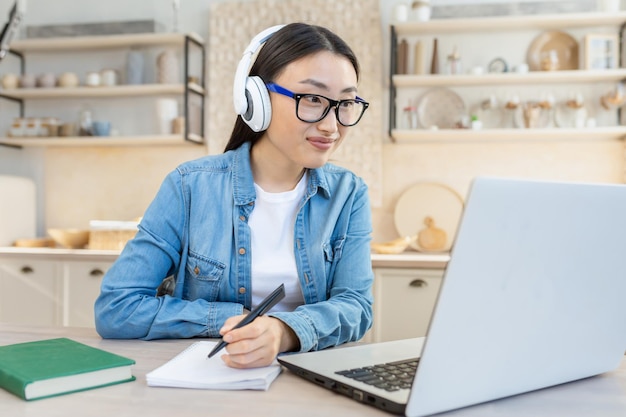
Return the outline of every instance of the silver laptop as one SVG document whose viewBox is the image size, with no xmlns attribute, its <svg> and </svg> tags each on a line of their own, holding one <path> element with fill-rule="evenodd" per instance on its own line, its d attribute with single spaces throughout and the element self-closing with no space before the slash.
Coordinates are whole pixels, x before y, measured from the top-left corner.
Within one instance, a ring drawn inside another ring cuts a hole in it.
<svg viewBox="0 0 626 417">
<path fill-rule="evenodd" d="M 553 182 L 481 177 L 473 181 L 426 337 L 279 356 L 279 362 L 298 375 L 327 388 L 384 410 L 412 417 L 430 415 L 588 377 L 616 369 L 623 357 L 626 345 L 626 185 Z M 411 373 L 413 358 L 420 358 L 413 377 Z M 389 372 L 386 366 L 373 366 L 388 363 L 397 370 Z M 408 318 L 397 326 L 411 326 Z M 382 375 L 368 375 L 372 371 L 381 371 Z"/>
</svg>

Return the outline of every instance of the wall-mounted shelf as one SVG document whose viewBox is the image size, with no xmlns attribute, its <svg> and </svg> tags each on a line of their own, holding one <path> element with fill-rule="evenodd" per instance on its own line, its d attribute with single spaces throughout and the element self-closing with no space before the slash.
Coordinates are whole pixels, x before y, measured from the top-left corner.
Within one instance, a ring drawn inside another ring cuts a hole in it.
<svg viewBox="0 0 626 417">
<path fill-rule="evenodd" d="M 499 142 L 522 141 L 559 141 L 563 140 L 574 141 L 622 140 L 626 139 L 626 126 L 616 126 L 614 127 L 581 128 L 505 129 L 483 129 L 479 130 L 461 129 L 451 129 L 429 130 L 424 129 L 414 130 L 393 130 L 392 135 L 396 143 L 429 143 L 452 142 Z"/>
<path fill-rule="evenodd" d="M 618 82 L 626 79 L 626 69 L 621 68 L 612 70 L 576 70 L 550 71 L 535 71 L 527 73 L 490 73 L 478 75 L 467 74 L 451 75 L 438 74 L 434 75 L 393 75 L 392 79 L 395 87 L 410 87 L 441 86 L 449 87 L 456 86 L 505 85 L 524 84 L 560 84 L 580 82 Z"/>
<path fill-rule="evenodd" d="M 181 84 L 153 84 L 102 86 L 95 87 L 83 86 L 67 88 L 61 87 L 0 90 L 0 98 L 19 104 L 19 117 L 25 118 L 25 100 L 89 98 L 121 98 L 176 95 L 183 97 L 184 135 L 144 135 L 107 138 L 86 137 L 74 138 L 0 138 L 0 145 L 16 147 L 31 146 L 124 146 L 171 145 L 190 143 L 201 144 L 205 142 L 204 134 L 205 82 L 205 48 L 203 39 L 196 34 L 166 33 L 134 34 L 26 39 L 12 42 L 10 51 L 20 59 L 21 73 L 25 73 L 25 55 L 32 53 L 53 54 L 60 51 L 81 52 L 108 49 L 118 49 L 144 47 L 177 47 L 182 49 L 184 58 L 182 80 Z M 194 75 L 198 76 L 198 82 L 190 82 L 190 51 L 193 46 L 201 53 L 199 73 Z M 199 127 L 192 130 L 190 121 L 191 95 L 200 98 L 195 100 L 199 108 L 197 116 Z"/>
<path fill-rule="evenodd" d="M 144 136 L 120 136 L 98 137 L 93 136 L 87 137 L 64 137 L 20 138 L 0 137 L 0 145 L 19 148 L 26 147 L 85 147 L 96 146 L 100 147 L 147 146 L 188 146 L 192 142 L 183 140 L 183 135 L 146 135 Z M 201 141 L 202 137 L 195 137 L 194 141 Z"/>
<path fill-rule="evenodd" d="M 505 31 L 537 29 L 542 30 L 600 26 L 618 26 L 626 21 L 626 12 L 613 13 L 591 12 L 584 13 L 508 16 L 459 19 L 435 19 L 424 22 L 399 22 L 394 24 L 395 29 L 398 36 L 415 35 L 431 35 L 445 33 L 476 32 Z"/>
<path fill-rule="evenodd" d="M 463 74 L 447 75 L 439 74 L 401 75 L 397 74 L 398 40 L 400 36 L 429 36 L 444 34 L 455 34 L 489 32 L 509 32 L 519 30 L 550 30 L 592 27 L 613 27 L 622 34 L 626 25 L 626 12 L 613 13 L 589 12 L 543 15 L 499 16 L 495 17 L 452 19 L 435 19 L 424 22 L 401 22 L 391 25 L 390 65 L 389 136 L 392 142 L 418 142 L 438 140 L 475 140 L 500 141 L 504 135 L 509 139 L 524 139 L 532 136 L 547 140 L 560 140 L 566 137 L 582 140 L 611 139 L 622 139 L 626 134 L 623 126 L 580 129 L 499 129 L 474 131 L 462 130 L 416 130 L 408 131 L 397 129 L 397 89 L 402 88 L 489 86 L 540 85 L 549 85 L 575 83 L 587 84 L 608 83 L 618 83 L 626 80 L 626 68 L 593 70 L 532 71 L 525 73 L 511 73 Z"/>
<path fill-rule="evenodd" d="M 140 85 L 121 85 L 106 87 L 88 87 L 84 86 L 63 88 L 62 87 L 50 88 L 24 88 L 8 90 L 4 90 L 0 89 L 0 96 L 16 99 L 79 98 L 118 97 L 129 97 L 158 95 L 180 95 L 184 93 L 185 89 L 185 84 L 144 84 Z M 204 89 L 200 86 L 193 83 L 189 83 L 188 88 L 201 94 L 204 94 Z"/>
<path fill-rule="evenodd" d="M 196 42 L 203 44 L 204 40 L 195 33 L 184 34 L 178 33 L 145 33 L 140 34 L 107 35 L 97 36 L 65 37 L 28 39 L 16 40 L 11 43 L 11 50 L 18 53 L 41 52 L 46 52 L 66 50 L 116 49 L 125 47 L 160 46 L 177 46 L 182 45 L 187 37 Z"/>
</svg>

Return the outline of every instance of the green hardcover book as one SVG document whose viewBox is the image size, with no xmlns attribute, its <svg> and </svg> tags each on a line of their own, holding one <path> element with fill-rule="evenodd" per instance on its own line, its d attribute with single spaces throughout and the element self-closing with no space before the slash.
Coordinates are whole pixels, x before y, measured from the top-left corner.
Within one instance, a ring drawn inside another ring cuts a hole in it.
<svg viewBox="0 0 626 417">
<path fill-rule="evenodd" d="M 131 369 L 135 361 L 100 349 L 94 348 L 66 338 L 53 339 L 0 346 L 0 387 L 26 400 L 32 400 L 100 387 L 134 380 Z"/>
</svg>

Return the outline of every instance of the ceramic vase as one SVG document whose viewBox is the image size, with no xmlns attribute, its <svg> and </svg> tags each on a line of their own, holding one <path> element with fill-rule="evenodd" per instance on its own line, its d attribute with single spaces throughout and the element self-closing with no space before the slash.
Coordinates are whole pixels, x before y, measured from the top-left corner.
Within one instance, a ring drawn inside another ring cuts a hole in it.
<svg viewBox="0 0 626 417">
<path fill-rule="evenodd" d="M 438 40 L 436 37 L 433 41 L 432 57 L 431 64 L 431 71 L 430 69 L 431 74 L 439 74 L 439 65 L 438 44 Z"/>
<path fill-rule="evenodd" d="M 163 98 L 156 101 L 156 110 L 158 122 L 158 133 L 162 135 L 169 135 L 173 133 L 173 124 L 174 120 L 178 117 L 178 102 L 174 99 L 169 99 Z"/>
<path fill-rule="evenodd" d="M 126 83 L 135 85 L 136 84 L 143 84 L 144 64 L 144 56 L 142 52 L 138 50 L 132 50 L 127 54 L 126 71 Z"/>
<path fill-rule="evenodd" d="M 175 51 L 172 49 L 168 49 L 161 53 L 157 58 L 157 82 L 165 84 L 174 84 L 179 82 L 179 65 L 178 58 Z"/>
</svg>

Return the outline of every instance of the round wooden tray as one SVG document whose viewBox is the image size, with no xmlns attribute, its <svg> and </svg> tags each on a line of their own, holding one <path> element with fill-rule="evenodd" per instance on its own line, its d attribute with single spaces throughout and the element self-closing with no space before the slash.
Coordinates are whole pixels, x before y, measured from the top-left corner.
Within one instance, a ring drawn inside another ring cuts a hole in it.
<svg viewBox="0 0 626 417">
<path fill-rule="evenodd" d="M 455 236 L 464 206 L 463 198 L 454 190 L 446 185 L 438 183 L 424 182 L 414 184 L 403 193 L 398 200 L 395 207 L 394 218 L 395 227 L 400 236 L 414 236 L 426 228 L 425 222 L 428 217 L 433 219 L 435 227 L 444 231 L 446 235 L 445 245 L 439 251 L 449 251 Z M 433 250 L 421 247 L 418 240 L 413 239 L 409 245 L 416 250 L 424 252 Z"/>
</svg>

